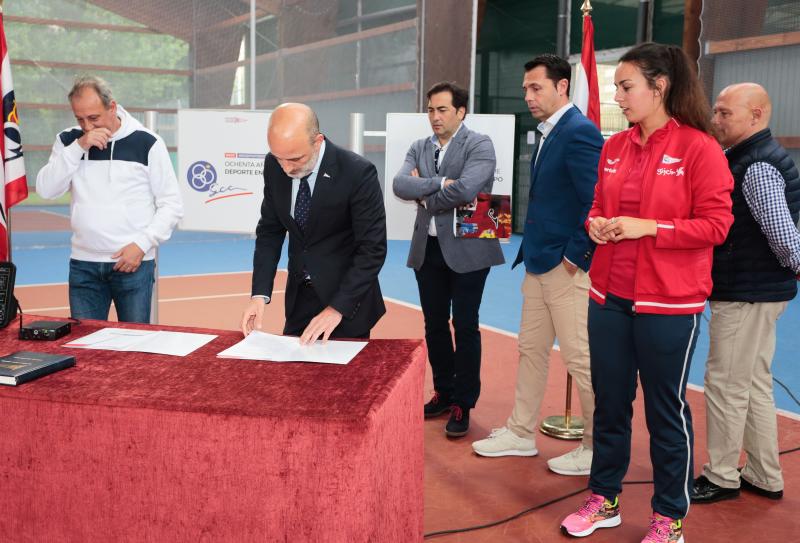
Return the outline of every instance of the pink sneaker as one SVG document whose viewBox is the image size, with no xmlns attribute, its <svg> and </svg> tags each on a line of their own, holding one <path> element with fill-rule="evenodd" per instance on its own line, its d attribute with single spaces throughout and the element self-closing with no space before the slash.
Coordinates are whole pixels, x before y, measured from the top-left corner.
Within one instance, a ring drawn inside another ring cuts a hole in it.
<svg viewBox="0 0 800 543">
<path fill-rule="evenodd" d="M 684 543 L 684 539 L 682 533 L 682 520 L 666 517 L 654 512 L 651 517 L 649 530 L 641 543 Z"/>
<path fill-rule="evenodd" d="M 613 503 L 602 496 L 597 494 L 592 494 L 578 511 L 566 517 L 561 524 L 561 530 L 565 534 L 577 537 L 584 537 L 590 535 L 598 528 L 615 527 L 621 525 L 621 518 L 617 496 Z"/>
</svg>

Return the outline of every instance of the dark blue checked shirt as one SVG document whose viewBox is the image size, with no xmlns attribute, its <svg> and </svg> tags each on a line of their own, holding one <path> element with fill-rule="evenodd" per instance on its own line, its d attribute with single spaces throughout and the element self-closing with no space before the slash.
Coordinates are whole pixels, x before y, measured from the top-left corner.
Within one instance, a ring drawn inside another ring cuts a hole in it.
<svg viewBox="0 0 800 543">
<path fill-rule="evenodd" d="M 767 239 L 770 247 L 782 266 L 789 268 L 796 274 L 800 273 L 800 233 L 792 220 L 785 197 L 785 181 L 779 171 L 768 163 L 758 162 L 753 164 L 747 169 L 742 186 L 745 199 L 754 218 L 758 223 Z"/>
</svg>

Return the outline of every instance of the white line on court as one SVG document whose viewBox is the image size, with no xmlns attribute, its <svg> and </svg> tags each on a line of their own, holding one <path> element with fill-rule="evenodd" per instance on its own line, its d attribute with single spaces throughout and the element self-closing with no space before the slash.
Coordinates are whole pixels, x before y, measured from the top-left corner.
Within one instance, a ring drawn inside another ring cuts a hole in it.
<svg viewBox="0 0 800 543">
<path fill-rule="evenodd" d="M 244 292 L 240 293 L 236 293 L 216 295 L 170 298 L 165 298 L 159 299 L 159 303 L 164 303 L 202 300 L 219 299 L 249 296 L 250 292 Z M 57 306 L 55 307 L 42 307 L 26 309 L 26 313 L 33 314 L 37 312 L 44 311 L 69 310 L 69 306 Z M 274 290 L 273 294 L 285 293 L 285 290 Z"/>
<path fill-rule="evenodd" d="M 69 220 L 70 218 L 69 214 L 64 214 L 52 211 L 39 209 L 40 210 L 35 210 L 32 212 L 37 212 L 50 215 L 56 216 L 65 219 Z"/>
<path fill-rule="evenodd" d="M 166 303 L 180 301 L 188 301 L 223 298 L 238 297 L 250 294 L 248 293 L 237 293 L 221 295 L 201 296 L 180 298 L 160 299 L 158 303 Z M 250 272 L 225 272 L 223 273 L 209 273 L 184 275 L 166 276 L 162 279 L 225 275 L 245 274 Z M 512 338 L 517 338 L 518 334 L 487 325 L 481 323 L 480 328 Z M 421 307 L 418 305 L 388 297 L 383 297 L 386 301 L 421 312 Z M 776 409 L 777 414 L 781 415 L 793 420 L 800 421 L 800 415 L 792 412 L 781 409 Z M 39 311 L 53 311 L 68 310 L 69 306 L 62 307 L 51 307 L 26 309 L 26 311 L 32 313 Z M 42 284 L 18 286 L 15 288 L 28 288 L 35 287 L 64 285 L 67 283 L 50 283 L 46 284 Z M 704 387 L 688 383 L 687 388 L 704 394 Z M 286 292 L 283 290 L 277 290 L 273 293 L 281 293 Z M 554 350 L 560 350 L 556 343 L 553 347 Z M 284 268 L 277 271 L 286 271 Z"/>
</svg>

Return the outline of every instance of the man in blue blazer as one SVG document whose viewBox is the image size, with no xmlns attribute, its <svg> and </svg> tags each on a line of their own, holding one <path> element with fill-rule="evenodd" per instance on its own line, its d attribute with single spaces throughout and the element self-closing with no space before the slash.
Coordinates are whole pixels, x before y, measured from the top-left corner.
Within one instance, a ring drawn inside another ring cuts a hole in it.
<svg viewBox="0 0 800 543">
<path fill-rule="evenodd" d="M 566 475 L 588 475 L 591 466 L 594 399 L 591 383 L 587 325 L 589 279 L 587 274 L 594 246 L 582 226 L 592 203 L 603 139 L 598 129 L 569 101 L 570 65 L 562 58 L 550 54 L 537 57 L 525 65 L 523 88 L 529 111 L 539 122 L 531 167 L 531 188 L 522 244 L 514 266 L 524 261 L 526 272 L 522 287 L 524 299 L 519 337 L 519 365 L 514 409 L 505 427 L 493 431 L 489 438 L 472 443 L 476 454 L 492 457 L 511 455 L 536 456 L 535 433 L 547 379 L 549 356 L 556 336 L 562 358 L 577 385 L 585 426 L 582 444 L 575 450 L 547 462 L 552 471 Z"/>
</svg>

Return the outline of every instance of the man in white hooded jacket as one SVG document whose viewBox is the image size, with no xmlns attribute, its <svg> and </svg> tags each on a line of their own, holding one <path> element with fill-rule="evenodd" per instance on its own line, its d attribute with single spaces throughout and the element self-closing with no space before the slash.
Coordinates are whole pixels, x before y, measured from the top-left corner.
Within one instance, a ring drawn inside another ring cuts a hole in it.
<svg viewBox="0 0 800 543">
<path fill-rule="evenodd" d="M 120 322 L 149 322 L 154 274 L 155 247 L 169 238 L 184 212 L 173 167 L 165 144 L 159 136 L 145 128 L 116 103 L 106 82 L 94 76 L 82 76 L 76 80 L 68 98 L 79 126 L 65 130 L 57 136 L 48 164 L 41 169 L 36 179 L 36 191 L 42 198 L 53 199 L 71 190 L 71 221 L 72 231 L 69 288 L 71 314 L 73 318 L 107 319 L 112 299 Z"/>
</svg>

